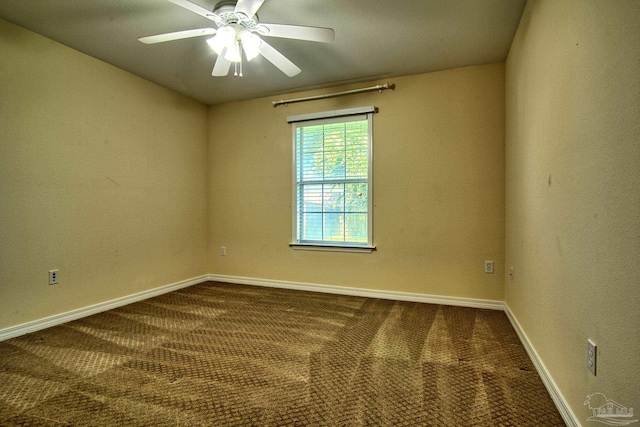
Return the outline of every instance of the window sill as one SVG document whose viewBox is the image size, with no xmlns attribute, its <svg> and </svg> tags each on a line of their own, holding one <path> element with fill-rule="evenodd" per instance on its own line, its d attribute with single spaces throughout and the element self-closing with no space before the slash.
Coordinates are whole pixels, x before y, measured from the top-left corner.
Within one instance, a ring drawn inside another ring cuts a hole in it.
<svg viewBox="0 0 640 427">
<path fill-rule="evenodd" d="M 305 243 L 290 243 L 289 246 L 296 250 L 322 251 L 339 252 L 364 253 L 370 253 L 375 250 L 376 250 L 376 246 L 360 246 L 338 245 L 321 244 Z"/>
</svg>

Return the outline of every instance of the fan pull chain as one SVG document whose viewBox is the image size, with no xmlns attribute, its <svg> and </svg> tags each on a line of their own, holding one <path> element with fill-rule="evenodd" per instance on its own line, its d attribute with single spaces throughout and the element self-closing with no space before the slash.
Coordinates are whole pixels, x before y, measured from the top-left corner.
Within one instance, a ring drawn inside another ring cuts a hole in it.
<svg viewBox="0 0 640 427">
<path fill-rule="evenodd" d="M 239 77 L 243 77 L 243 61 L 242 57 L 243 53 L 243 46 L 241 41 L 239 41 L 238 44 L 239 44 L 240 58 L 239 68 L 240 70 Z"/>
<path fill-rule="evenodd" d="M 234 77 L 243 77 L 243 65 L 242 60 L 241 62 L 237 63 L 239 62 L 234 63 Z"/>
</svg>

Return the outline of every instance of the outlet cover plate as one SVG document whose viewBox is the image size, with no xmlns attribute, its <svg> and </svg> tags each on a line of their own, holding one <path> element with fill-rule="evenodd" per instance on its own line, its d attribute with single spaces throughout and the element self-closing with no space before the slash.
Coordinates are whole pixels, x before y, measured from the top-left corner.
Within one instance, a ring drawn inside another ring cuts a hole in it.
<svg viewBox="0 0 640 427">
<path fill-rule="evenodd" d="M 49 285 L 54 285 L 59 283 L 59 273 L 57 269 L 55 270 L 49 270 Z"/>
<path fill-rule="evenodd" d="M 589 339 L 587 341 L 587 368 L 591 371 L 594 376 L 596 375 L 596 369 L 597 349 L 597 345 Z"/>
<path fill-rule="evenodd" d="M 485 261 L 485 273 L 493 274 L 494 272 L 494 262 L 492 261 Z"/>
</svg>

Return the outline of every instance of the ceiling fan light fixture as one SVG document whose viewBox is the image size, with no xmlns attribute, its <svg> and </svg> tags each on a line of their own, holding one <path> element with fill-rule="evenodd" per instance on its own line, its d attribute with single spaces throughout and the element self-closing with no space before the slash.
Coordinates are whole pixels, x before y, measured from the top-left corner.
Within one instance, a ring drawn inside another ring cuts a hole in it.
<svg viewBox="0 0 640 427">
<path fill-rule="evenodd" d="M 140 37 L 139 41 L 146 44 L 150 44 L 201 36 L 214 35 L 205 41 L 217 55 L 212 76 L 228 76 L 230 65 L 234 65 L 234 76 L 242 77 L 243 55 L 249 62 L 260 55 L 289 77 L 293 77 L 300 73 L 301 69 L 264 40 L 262 36 L 327 43 L 334 41 L 335 37 L 335 30 L 328 28 L 281 24 L 261 24 L 256 13 L 266 0 L 218 0 L 212 12 L 188 0 L 168 0 L 168 1 L 197 14 L 215 23 L 216 28 L 204 28 L 180 31 L 152 36 Z"/>
<path fill-rule="evenodd" d="M 234 41 L 226 50 L 224 57 L 227 61 L 234 62 L 241 62 L 241 52 L 240 45 L 237 40 L 234 40 Z"/>
<path fill-rule="evenodd" d="M 255 58 L 262 53 L 261 47 L 262 41 L 257 35 L 245 30 L 241 35 L 241 39 L 242 47 L 244 51 L 248 61 L 250 61 Z"/>
<path fill-rule="evenodd" d="M 221 55 L 226 47 L 228 52 L 236 42 L 236 33 L 235 29 L 231 26 L 223 26 L 225 27 L 219 28 L 215 36 L 207 40 L 207 42 L 217 55 Z"/>
</svg>

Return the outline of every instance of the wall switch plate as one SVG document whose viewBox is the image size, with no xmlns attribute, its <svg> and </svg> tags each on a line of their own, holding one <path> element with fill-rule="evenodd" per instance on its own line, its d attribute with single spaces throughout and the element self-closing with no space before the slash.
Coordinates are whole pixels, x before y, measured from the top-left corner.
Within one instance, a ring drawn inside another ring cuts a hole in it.
<svg viewBox="0 0 640 427">
<path fill-rule="evenodd" d="M 485 273 L 493 274 L 494 272 L 494 262 L 492 261 L 485 261 Z"/>
<path fill-rule="evenodd" d="M 596 344 L 589 339 L 587 341 L 587 366 L 594 376 L 596 375 L 597 348 Z"/>
<path fill-rule="evenodd" d="M 226 256 L 226 247 L 224 246 L 223 245 L 220 249 L 220 255 L 222 256 Z"/>
<path fill-rule="evenodd" d="M 55 270 L 49 270 L 49 285 L 51 285 L 58 284 L 59 276 L 58 270 L 57 269 Z"/>
<path fill-rule="evenodd" d="M 509 275 L 512 280 L 514 277 L 514 268 L 512 267 L 510 267 Z"/>
</svg>

